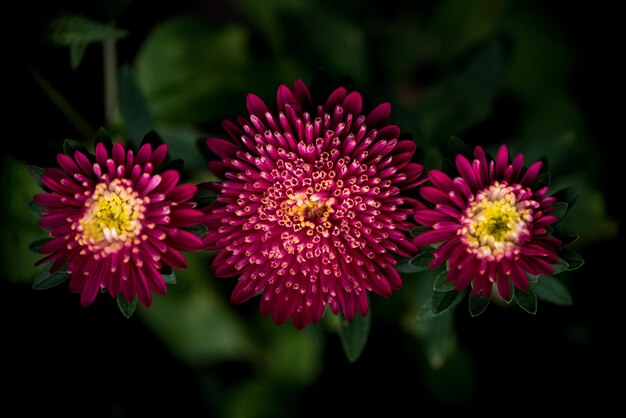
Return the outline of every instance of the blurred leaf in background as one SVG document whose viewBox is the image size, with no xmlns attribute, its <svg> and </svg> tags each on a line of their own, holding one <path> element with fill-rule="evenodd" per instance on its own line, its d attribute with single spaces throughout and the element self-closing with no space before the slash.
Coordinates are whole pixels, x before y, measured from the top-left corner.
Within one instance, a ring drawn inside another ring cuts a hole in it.
<svg viewBox="0 0 626 418">
<path fill-rule="evenodd" d="M 35 262 L 44 257 L 27 250 L 29 245 L 36 240 L 46 237 L 46 233 L 36 226 L 38 216 L 29 209 L 29 203 L 33 200 L 33 196 L 42 191 L 30 175 L 27 167 L 23 164 L 6 155 L 2 155 L 0 169 L 2 183 L 0 187 L 3 202 L 2 209 L 0 243 L 2 250 L 0 254 L 0 264 L 4 272 L 3 276 L 17 282 L 29 282 L 42 269 L 34 267 Z"/>
<path fill-rule="evenodd" d="M 111 25 L 104 24 L 82 16 L 64 13 L 59 16 L 50 23 L 47 29 L 47 38 L 54 44 L 60 46 L 65 46 L 69 48 L 72 68 L 76 69 L 80 64 L 86 49 L 91 43 L 118 40 L 128 35 L 127 31 L 115 27 Z"/>
</svg>

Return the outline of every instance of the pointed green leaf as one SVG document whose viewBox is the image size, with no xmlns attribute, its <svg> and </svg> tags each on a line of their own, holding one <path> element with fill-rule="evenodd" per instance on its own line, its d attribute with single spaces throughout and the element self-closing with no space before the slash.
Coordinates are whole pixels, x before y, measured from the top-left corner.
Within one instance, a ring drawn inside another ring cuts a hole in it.
<svg viewBox="0 0 626 418">
<path fill-rule="evenodd" d="M 158 168 L 158 173 L 162 173 L 169 170 L 173 170 L 177 171 L 181 174 L 184 170 L 185 164 L 184 165 L 184 160 L 180 159 L 175 159 L 165 163 Z"/>
<path fill-rule="evenodd" d="M 51 274 L 50 272 L 51 264 L 48 264 L 34 279 L 32 284 L 32 288 L 36 290 L 43 290 L 51 288 L 56 286 L 66 281 L 70 276 L 67 272 L 58 272 Z"/>
<path fill-rule="evenodd" d="M 29 173 L 31 177 L 35 180 L 40 187 L 45 190 L 46 188 L 44 184 L 42 183 L 41 178 L 45 171 L 45 169 L 37 166 L 27 166 L 28 173 Z"/>
<path fill-rule="evenodd" d="M 370 328 L 371 312 L 369 312 L 365 317 L 361 317 L 357 312 L 352 322 L 348 322 L 341 314 L 339 321 L 340 321 L 338 331 L 342 346 L 347 357 L 350 362 L 355 362 L 360 356 L 364 348 L 368 338 Z"/>
<path fill-rule="evenodd" d="M 69 46 L 71 69 L 77 69 L 82 61 L 85 52 L 88 44 L 83 42 L 77 42 Z"/>
<path fill-rule="evenodd" d="M 36 241 L 35 241 L 28 246 L 29 250 L 33 252 L 38 253 L 44 244 L 53 239 L 54 238 L 44 238 Z"/>
<path fill-rule="evenodd" d="M 429 270 L 429 264 L 430 264 L 434 258 L 434 252 L 430 249 L 423 249 L 421 252 L 410 260 L 409 263 L 415 266 L 421 270 L 417 271 Z"/>
<path fill-rule="evenodd" d="M 580 192 L 578 188 L 574 187 L 567 187 L 556 192 L 551 196 L 556 198 L 558 202 L 563 202 L 567 203 L 570 209 L 574 206 L 577 201 L 579 197 Z"/>
<path fill-rule="evenodd" d="M 485 299 L 480 295 L 470 295 L 469 300 L 469 310 L 472 317 L 476 317 L 483 313 L 490 303 L 490 299 Z"/>
<path fill-rule="evenodd" d="M 559 223 L 553 226 L 553 236 L 561 240 L 563 246 L 564 245 L 569 244 L 577 241 L 579 237 L 577 233 L 571 228 Z"/>
<path fill-rule="evenodd" d="M 445 271 L 440 274 L 439 274 L 434 283 L 433 290 L 441 291 L 443 292 L 447 292 L 453 290 L 455 290 L 455 286 L 453 282 L 451 282 L 447 281 L 447 272 Z"/>
<path fill-rule="evenodd" d="M 530 283 L 534 283 L 534 282 L 538 281 L 538 276 L 535 276 L 527 273 L 527 276 Z"/>
<path fill-rule="evenodd" d="M 107 131 L 104 128 L 100 127 L 96 133 L 95 142 L 96 144 L 101 143 L 104 145 L 107 150 L 111 150 L 113 146 L 113 141 L 111 137 Z"/>
<path fill-rule="evenodd" d="M 564 248 L 559 251 L 559 257 L 563 259 L 568 265 L 567 271 L 575 270 L 579 268 L 584 265 L 584 260 L 581 255 L 574 251 Z"/>
<path fill-rule="evenodd" d="M 567 262 L 561 258 L 557 258 L 559 264 L 553 266 L 553 275 L 555 275 L 568 270 L 569 266 Z"/>
<path fill-rule="evenodd" d="M 538 175 L 533 183 L 534 184 L 530 187 L 534 190 L 535 189 L 549 186 L 551 181 L 551 176 L 549 172 L 545 172 Z"/>
<path fill-rule="evenodd" d="M 128 303 L 126 299 L 125 299 L 123 295 L 119 295 L 117 298 L 118 307 L 122 313 L 126 318 L 130 318 L 133 314 L 137 306 L 138 299 L 136 294 L 132 302 Z"/>
<path fill-rule="evenodd" d="M 63 14 L 52 21 L 48 27 L 48 37 L 51 42 L 60 46 L 70 46 L 79 43 L 88 43 L 109 40 L 119 39 L 125 37 L 127 33 L 125 30 L 121 29 L 89 19 L 85 17 L 71 14 Z"/>
<path fill-rule="evenodd" d="M 527 292 L 523 292 L 515 288 L 514 291 L 514 298 L 520 307 L 527 312 L 531 314 L 536 314 L 537 310 L 537 296 L 531 287 Z"/>
<path fill-rule="evenodd" d="M 35 214 L 39 216 L 43 216 L 43 212 L 45 211 L 45 208 L 36 204 L 34 201 L 32 201 L 28 203 L 28 205 L 29 209 Z"/>
<path fill-rule="evenodd" d="M 130 139 L 135 146 L 139 145 L 146 134 L 155 129 L 155 122 L 148 107 L 146 99 L 140 87 L 137 82 L 134 74 L 129 67 L 122 67 L 120 77 L 120 110 L 126 125 Z"/>
<path fill-rule="evenodd" d="M 410 235 L 413 237 L 417 237 L 419 235 L 432 229 L 432 228 L 425 226 L 418 226 L 410 231 Z"/>
<path fill-rule="evenodd" d="M 433 291 L 432 298 L 432 307 L 433 315 L 436 316 L 441 314 L 445 312 L 452 306 L 459 296 L 459 293 L 454 290 L 446 292 Z"/>
<path fill-rule="evenodd" d="M 202 224 L 199 224 L 194 226 L 185 228 L 188 231 L 202 239 L 203 238 L 207 235 L 208 229 L 206 225 Z"/>
<path fill-rule="evenodd" d="M 217 199 L 217 195 L 212 191 L 202 187 L 199 187 L 198 190 L 193 199 L 197 204 L 199 209 L 209 205 Z"/>
<path fill-rule="evenodd" d="M 437 316 L 445 312 L 452 307 L 456 306 L 456 304 L 465 296 L 465 292 L 460 293 L 455 290 L 445 291 L 433 290 L 432 295 L 432 311 L 434 316 Z M 448 273 L 444 272 L 441 274 L 444 275 Z"/>
<path fill-rule="evenodd" d="M 571 295 L 568 290 L 560 281 L 553 277 L 543 276 L 535 283 L 531 284 L 531 288 L 535 291 L 536 295 L 543 300 L 559 305 L 569 306 L 573 303 Z"/>
<path fill-rule="evenodd" d="M 67 14 L 63 14 L 51 22 L 48 26 L 47 31 L 48 39 L 55 45 L 69 47 L 72 68 L 77 68 L 81 61 L 86 48 L 90 43 L 111 40 L 115 40 L 126 36 L 126 31 L 115 27 L 92 20 L 82 16 Z"/>
<path fill-rule="evenodd" d="M 171 273 L 166 274 L 162 274 L 163 280 L 168 284 L 177 284 L 175 272 L 174 274 L 173 270 Z"/>
<path fill-rule="evenodd" d="M 75 151 L 79 151 L 85 155 L 89 155 L 89 153 L 84 145 L 77 141 L 69 139 L 65 139 L 64 143 L 63 144 L 63 152 L 67 155 L 73 158 Z"/>
<path fill-rule="evenodd" d="M 557 202 L 554 204 L 554 208 L 555 208 L 551 214 L 557 218 L 557 222 L 558 222 L 562 221 L 565 217 L 568 211 L 569 206 L 567 203 L 563 202 Z"/>
</svg>

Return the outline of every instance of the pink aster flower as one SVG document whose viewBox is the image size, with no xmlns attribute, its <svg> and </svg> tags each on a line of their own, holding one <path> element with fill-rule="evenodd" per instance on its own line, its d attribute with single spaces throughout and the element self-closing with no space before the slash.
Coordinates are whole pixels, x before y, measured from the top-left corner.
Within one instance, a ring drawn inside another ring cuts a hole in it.
<svg viewBox="0 0 626 418">
<path fill-rule="evenodd" d="M 158 174 L 154 173 L 167 155 L 167 145 L 161 145 L 153 150 L 150 144 L 143 145 L 136 154 L 119 143 L 114 144 L 110 154 L 101 142 L 95 146 L 95 157 L 76 150 L 71 157 L 62 153 L 56 156 L 60 168 L 47 169 L 40 180 L 49 191 L 35 196 L 35 203 L 45 209 L 38 225 L 48 230 L 52 238 L 41 247 L 40 252 L 48 255 L 37 264 L 53 262 L 50 271 L 54 273 L 65 266 L 70 276 L 70 291 L 81 292 L 81 304 L 85 306 L 92 303 L 101 289 L 107 289 L 110 295 L 115 298 L 121 295 L 130 303 L 136 296 L 143 305 L 150 306 L 153 293 L 166 294 L 166 285 L 159 270 L 167 266 L 173 268 L 186 268 L 187 263 L 180 251 L 196 251 L 203 247 L 201 239 L 182 228 L 197 225 L 204 217 L 191 200 L 198 188 L 190 184 L 179 185 L 179 173 L 172 169 Z"/>
<path fill-rule="evenodd" d="M 558 219 L 550 214 L 554 209 L 555 198 L 547 196 L 548 187 L 533 188 L 532 185 L 541 168 L 541 161 L 535 163 L 525 170 L 523 154 L 518 154 L 510 164 L 507 147 L 503 145 L 499 150 L 495 160 L 488 160 L 482 148 L 476 147 L 474 153 L 475 159 L 471 162 L 461 154 L 456 157 L 456 167 L 460 176 L 452 179 L 441 171 L 431 170 L 427 176 L 433 186 L 423 187 L 421 191 L 422 197 L 433 204 L 435 208 L 418 210 L 414 216 L 417 222 L 432 229 L 418 236 L 413 243 L 419 246 L 442 243 L 436 250 L 430 267 L 435 268 L 448 261 L 447 281 L 454 282 L 457 292 L 472 284 L 472 295 L 482 294 L 485 299 L 490 297 L 493 283 L 497 283 L 497 289 L 503 300 L 508 300 L 511 293 L 511 283 L 520 291 L 527 291 L 530 285 L 526 273 L 533 275 L 552 275 L 553 265 L 558 264 L 557 253 L 560 241 L 548 234 L 548 227 Z"/>
<path fill-rule="evenodd" d="M 208 169 L 224 181 L 213 184 L 220 196 L 208 209 L 207 223 L 209 232 L 205 241 L 209 248 L 222 249 L 212 264 L 218 277 L 239 276 L 232 297 L 233 303 L 241 303 L 261 293 L 261 314 L 273 313 L 274 323 L 285 323 L 291 316 L 297 329 L 319 321 L 327 304 L 336 315 L 341 310 L 346 320 L 352 320 L 356 311 L 363 316 L 368 312 L 368 290 L 387 298 L 402 285 L 393 254 L 412 256 L 419 250 L 404 234 L 414 226 L 408 219 L 418 202 L 403 195 L 405 190 L 418 186 L 423 166 L 410 162 L 416 148 L 413 141 L 399 140 L 400 128 L 386 124 L 391 109 L 388 103 L 381 104 L 366 115 L 362 113 L 362 97 L 357 91 L 349 93 L 342 87 L 335 90 L 324 103 L 314 103 L 304 82 L 297 80 L 292 90 L 282 84 L 277 91 L 277 112 L 273 112 L 259 97 L 249 93 L 247 100 L 249 118 L 238 117 L 237 122 L 225 121 L 224 126 L 233 141 L 211 138 L 205 143 L 222 161 L 211 162 Z"/>
</svg>

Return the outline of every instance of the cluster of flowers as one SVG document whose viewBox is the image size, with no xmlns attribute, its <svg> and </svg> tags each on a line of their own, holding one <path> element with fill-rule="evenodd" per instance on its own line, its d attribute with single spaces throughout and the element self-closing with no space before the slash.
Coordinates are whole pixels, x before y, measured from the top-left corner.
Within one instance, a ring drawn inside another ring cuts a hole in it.
<svg viewBox="0 0 626 418">
<path fill-rule="evenodd" d="M 423 166 L 412 161 L 417 147 L 413 140 L 402 140 L 400 127 L 387 124 L 391 109 L 387 102 L 364 114 L 361 94 L 338 87 L 324 102 L 315 102 L 304 82 L 296 81 L 292 89 L 283 85 L 277 91 L 277 113 L 252 93 L 246 98 L 249 115 L 223 124 L 231 140 L 208 138 L 205 144 L 218 159 L 209 163 L 208 170 L 222 181 L 200 185 L 180 184 L 179 172 L 164 165 L 168 146 L 145 143 L 135 152 L 118 143 L 97 142 L 94 156 L 83 149 L 71 146 L 57 156 L 58 167 L 45 170 L 40 177 L 44 192 L 33 199 L 43 215 L 38 225 L 47 230 L 50 238 L 36 247 L 50 275 L 68 277 L 71 292 L 80 292 L 82 305 L 89 305 L 102 290 L 130 305 L 135 300 L 149 307 L 153 293 L 166 293 L 164 273 L 187 266 L 181 251 L 220 250 L 212 264 L 217 277 L 238 277 L 231 301 L 239 304 L 259 294 L 261 314 L 272 314 L 276 324 L 292 319 L 296 328 L 320 321 L 327 305 L 334 314 L 341 313 L 349 321 L 368 312 L 368 291 L 387 298 L 403 285 L 396 256 L 412 258 L 428 245 L 433 253 L 430 269 L 447 264 L 447 279 L 459 292 L 471 286 L 471 293 L 489 300 L 494 283 L 501 298 L 509 301 L 514 288 L 526 293 L 530 276 L 552 275 L 562 242 L 552 234 L 557 200 L 539 180 L 543 162 L 525 166 L 522 154 L 512 157 L 503 145 L 494 158 L 477 146 L 471 155 L 458 154 L 447 172 L 432 170 L 423 177 Z M 205 206 L 198 204 L 199 191 L 214 190 L 218 199 Z M 208 233 L 197 236 L 192 227 L 205 224 Z"/>
</svg>

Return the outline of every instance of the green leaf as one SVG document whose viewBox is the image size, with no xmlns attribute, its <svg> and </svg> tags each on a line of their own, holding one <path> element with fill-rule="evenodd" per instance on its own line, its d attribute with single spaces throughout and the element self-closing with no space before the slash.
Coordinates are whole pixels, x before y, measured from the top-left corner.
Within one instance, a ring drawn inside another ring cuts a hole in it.
<svg viewBox="0 0 626 418">
<path fill-rule="evenodd" d="M 493 43 L 476 54 L 463 70 L 449 78 L 425 91 L 416 109 L 419 125 L 424 136 L 428 139 L 446 138 L 469 128 L 485 118 L 490 114 L 494 101 L 504 78 L 504 55 L 502 46 L 498 43 Z"/>
<path fill-rule="evenodd" d="M 434 258 L 434 254 L 432 250 L 427 249 L 423 249 L 421 252 L 410 260 L 409 263 L 415 266 L 420 270 L 416 271 L 421 271 L 428 270 L 430 264 Z"/>
<path fill-rule="evenodd" d="M 207 235 L 208 231 L 208 229 L 206 225 L 202 224 L 199 224 L 194 226 L 185 228 L 188 231 L 202 239 L 203 238 Z"/>
<path fill-rule="evenodd" d="M 84 145 L 79 142 L 69 139 L 65 139 L 64 143 L 63 144 L 63 152 L 67 155 L 73 158 L 75 151 L 79 151 L 85 155 L 89 155 L 89 153 Z"/>
<path fill-rule="evenodd" d="M 559 251 L 559 257 L 563 259 L 568 265 L 567 271 L 576 270 L 584 265 L 584 260 L 581 255 L 574 251 L 564 248 Z"/>
<path fill-rule="evenodd" d="M 580 192 L 578 188 L 574 187 L 567 187 L 554 193 L 552 196 L 556 198 L 558 202 L 563 202 L 567 203 L 570 209 L 575 205 L 579 198 Z"/>
<path fill-rule="evenodd" d="M 116 40 L 127 36 L 127 31 L 89 19 L 85 17 L 71 14 L 63 14 L 52 21 L 47 28 L 47 37 L 54 45 L 70 47 L 70 51 L 72 67 L 75 68 L 80 64 L 86 48 L 90 43 L 107 41 L 108 40 Z"/>
<path fill-rule="evenodd" d="M 174 127 L 159 127 L 159 133 L 163 138 L 169 147 L 169 155 L 174 159 L 180 159 L 184 160 L 184 166 L 191 170 L 206 170 L 206 161 L 203 155 L 199 150 L 198 143 L 200 139 L 205 139 L 208 135 L 199 129 L 189 126 L 176 126 Z"/>
<path fill-rule="evenodd" d="M 456 305 L 464 296 L 465 292 L 460 293 L 455 290 L 443 291 L 433 290 L 432 295 L 432 311 L 434 316 L 440 315 Z M 447 274 L 447 272 L 442 272 L 439 276 L 437 280 L 441 280 L 440 277 Z"/>
<path fill-rule="evenodd" d="M 514 298 L 517 303 L 522 309 L 531 314 L 536 314 L 537 310 L 537 296 L 531 287 L 527 292 L 523 292 L 515 288 L 514 291 Z"/>
<path fill-rule="evenodd" d="M 569 227 L 559 223 L 553 226 L 553 231 L 552 235 L 561 240 L 563 246 L 564 245 L 569 244 L 574 242 L 578 240 L 579 236 L 576 231 Z"/>
<path fill-rule="evenodd" d="M 43 184 L 41 180 L 41 175 L 42 177 L 46 169 L 36 166 L 27 166 L 27 169 L 29 174 L 37 183 L 42 189 L 46 190 L 46 188 L 44 184 Z"/>
<path fill-rule="evenodd" d="M 459 296 L 459 294 L 456 290 L 452 290 L 447 292 L 433 291 L 432 298 L 432 307 L 433 315 L 436 316 L 441 314 L 445 312 L 452 306 Z"/>
<path fill-rule="evenodd" d="M 135 311 L 137 305 L 138 299 L 137 295 L 134 296 L 133 301 L 129 303 L 124 297 L 121 293 L 117 298 L 118 307 L 122 313 L 127 319 L 131 317 Z"/>
<path fill-rule="evenodd" d="M 28 205 L 29 209 L 35 214 L 39 216 L 43 216 L 43 212 L 45 211 L 45 208 L 39 205 L 38 205 L 33 201 L 32 201 L 28 203 Z"/>
<path fill-rule="evenodd" d="M 162 275 L 164 281 L 168 284 L 175 284 L 177 283 L 176 279 L 176 275 L 173 271 L 166 274 L 164 272 Z"/>
<path fill-rule="evenodd" d="M 197 204 L 199 209 L 207 206 L 212 203 L 217 199 L 217 195 L 212 191 L 202 187 L 199 187 L 198 190 L 193 199 Z"/>
<path fill-rule="evenodd" d="M 561 258 L 557 258 L 559 262 L 560 263 L 554 266 L 553 267 L 553 275 L 559 274 L 560 273 L 569 269 L 569 265 L 566 261 Z"/>
<path fill-rule="evenodd" d="M 469 300 L 469 310 L 472 317 L 476 317 L 483 313 L 490 303 L 490 299 L 485 299 L 480 295 L 470 295 Z"/>
<path fill-rule="evenodd" d="M 447 272 L 445 271 L 438 275 L 438 276 L 434 283 L 433 288 L 433 290 L 441 291 L 443 292 L 447 292 L 453 290 L 455 290 L 455 284 L 452 282 L 447 281 Z"/>
<path fill-rule="evenodd" d="M 0 264 L 2 268 L 2 278 L 15 283 L 21 282 L 31 284 L 34 277 L 39 273 L 40 269 L 33 266 L 40 259 L 41 255 L 26 250 L 30 244 L 48 236 L 45 232 L 37 226 L 38 216 L 28 209 L 29 203 L 35 195 L 42 191 L 33 179 L 33 173 L 42 169 L 28 167 L 22 162 L 13 159 L 6 154 L 0 156 L 0 176 L 2 187 L 0 187 L 0 198 L 3 203 L 0 207 L 0 249 Z"/>
<path fill-rule="evenodd" d="M 111 150 L 113 145 L 113 141 L 110 135 L 109 134 L 104 128 L 100 127 L 96 133 L 95 140 L 95 144 L 101 143 L 104 145 L 107 150 Z"/>
<path fill-rule="evenodd" d="M 70 275 L 66 272 L 58 272 L 51 274 L 50 271 L 52 264 L 48 264 L 34 279 L 32 284 L 32 288 L 36 290 L 43 290 L 51 288 L 59 285 L 69 279 Z"/>
<path fill-rule="evenodd" d="M 42 247 L 44 244 L 53 239 L 49 237 L 47 238 L 40 239 L 31 243 L 28 247 L 30 251 L 37 253 L 39 253 L 39 251 Z"/>
<path fill-rule="evenodd" d="M 557 202 L 554 204 L 554 208 L 555 208 L 551 214 L 557 218 L 557 222 L 558 222 L 562 221 L 565 217 L 568 211 L 569 206 L 567 203 L 563 202 Z"/>
<path fill-rule="evenodd" d="M 149 110 L 147 102 L 136 80 L 133 71 L 128 67 L 122 67 L 120 75 L 120 110 L 130 137 L 132 143 L 138 147 L 145 135 L 155 129 L 155 122 Z"/>
<path fill-rule="evenodd" d="M 181 124 L 194 125 L 240 112 L 241 98 L 245 93 L 244 86 L 249 63 L 249 37 L 245 29 L 237 26 L 213 25 L 197 17 L 176 17 L 159 24 L 148 36 L 136 58 L 136 76 L 155 120 L 160 123 Z"/>
<path fill-rule="evenodd" d="M 425 226 L 418 226 L 410 231 L 410 234 L 412 237 L 416 237 L 423 233 L 428 231 L 432 229 L 432 228 Z"/>
<path fill-rule="evenodd" d="M 48 36 L 50 41 L 59 46 L 69 46 L 78 43 L 88 43 L 107 40 L 116 40 L 124 37 L 128 34 L 125 30 L 121 29 L 89 19 L 85 17 L 71 14 L 65 14 L 58 17 L 49 24 L 48 31 Z"/>
<path fill-rule="evenodd" d="M 352 322 L 348 322 L 343 316 L 340 317 L 340 321 L 338 331 L 342 346 L 347 357 L 350 362 L 355 362 L 360 356 L 364 348 L 368 338 L 370 328 L 371 312 L 369 312 L 365 317 L 361 317 L 357 312 Z"/>
<path fill-rule="evenodd" d="M 541 299 L 558 305 L 569 306 L 573 303 L 571 295 L 568 290 L 560 281 L 553 277 L 541 276 L 538 282 L 531 284 L 531 288 L 535 291 L 536 295 Z"/>
<path fill-rule="evenodd" d="M 71 69 L 77 69 L 82 61 L 85 52 L 88 45 L 89 44 L 81 42 L 77 42 L 69 46 Z"/>
<path fill-rule="evenodd" d="M 549 172 L 544 172 L 546 173 L 540 173 L 536 178 L 531 187 L 534 190 L 540 188 L 549 186 L 551 181 L 551 176 Z"/>
</svg>

